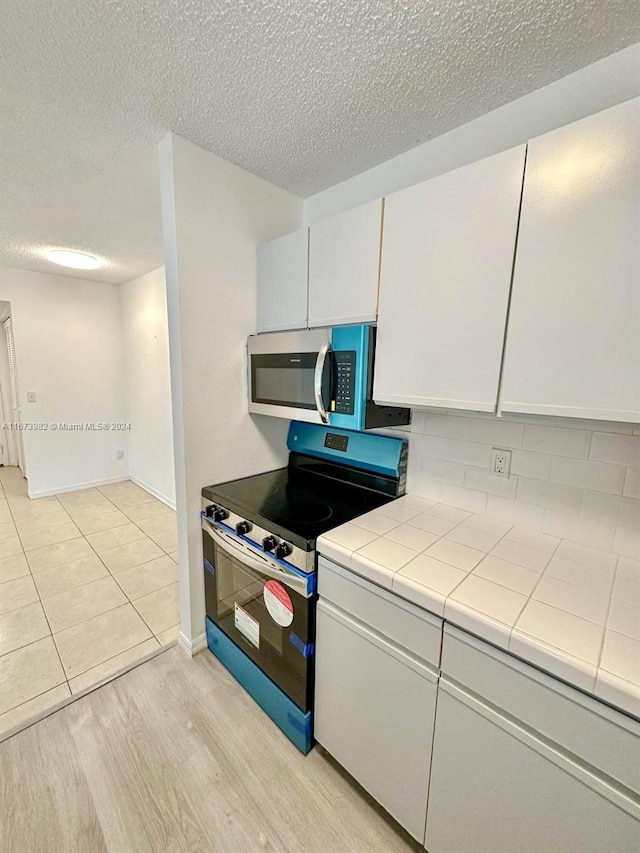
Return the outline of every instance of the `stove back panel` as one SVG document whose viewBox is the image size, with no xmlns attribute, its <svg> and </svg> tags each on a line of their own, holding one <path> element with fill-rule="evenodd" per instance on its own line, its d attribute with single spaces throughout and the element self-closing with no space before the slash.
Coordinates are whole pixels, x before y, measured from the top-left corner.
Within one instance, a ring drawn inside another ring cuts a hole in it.
<svg viewBox="0 0 640 853">
<path fill-rule="evenodd" d="M 290 425 L 288 437 L 288 447 L 291 452 L 313 457 L 328 462 L 346 466 L 399 481 L 404 485 L 406 481 L 406 471 L 408 451 L 408 442 L 403 439 L 294 421 Z M 404 494 L 404 486 L 397 494 Z"/>
</svg>

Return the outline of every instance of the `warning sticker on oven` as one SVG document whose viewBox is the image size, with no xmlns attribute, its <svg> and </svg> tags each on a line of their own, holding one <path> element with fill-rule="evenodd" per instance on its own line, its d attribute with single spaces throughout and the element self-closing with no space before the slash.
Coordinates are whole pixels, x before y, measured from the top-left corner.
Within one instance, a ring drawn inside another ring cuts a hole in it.
<svg viewBox="0 0 640 853">
<path fill-rule="evenodd" d="M 269 613 L 274 621 L 279 625 L 283 627 L 288 627 L 293 621 L 294 612 L 292 600 L 284 586 L 280 583 L 274 580 L 270 580 L 265 583 L 263 591 L 264 602 Z"/>
<path fill-rule="evenodd" d="M 258 621 L 236 602 L 234 609 L 234 621 L 236 629 L 240 631 L 253 645 L 259 648 L 260 644 L 260 626 Z"/>
</svg>

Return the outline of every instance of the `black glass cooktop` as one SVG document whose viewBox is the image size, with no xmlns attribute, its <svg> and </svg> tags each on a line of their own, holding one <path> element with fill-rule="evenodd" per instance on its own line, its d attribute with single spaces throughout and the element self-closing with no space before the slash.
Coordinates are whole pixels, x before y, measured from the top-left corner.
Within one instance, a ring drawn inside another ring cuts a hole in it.
<svg viewBox="0 0 640 853">
<path fill-rule="evenodd" d="M 205 498 L 221 505 L 235 513 L 306 550 L 314 550 L 316 539 L 323 533 L 376 508 L 392 500 L 395 495 L 389 493 L 395 485 L 380 477 L 309 460 L 306 456 L 292 459 L 288 467 L 203 488 L 202 494 Z"/>
</svg>

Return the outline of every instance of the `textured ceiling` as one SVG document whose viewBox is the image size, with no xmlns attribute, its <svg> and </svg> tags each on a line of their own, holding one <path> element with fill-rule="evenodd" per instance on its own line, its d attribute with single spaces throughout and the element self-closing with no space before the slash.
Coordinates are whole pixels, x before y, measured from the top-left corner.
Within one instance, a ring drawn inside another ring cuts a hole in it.
<svg viewBox="0 0 640 853">
<path fill-rule="evenodd" d="M 89 276 L 110 281 L 123 281 L 162 264 L 160 209 L 155 145 L 168 129 L 299 195 L 309 195 L 482 114 L 640 39 L 636 0 L 537 0 L 243 0 L 4 0 L 0 62 L 2 140 L 0 152 L 0 264 L 52 271 L 51 265 L 39 259 L 43 247 L 57 245 L 93 251 L 107 260 L 105 269 Z"/>
</svg>

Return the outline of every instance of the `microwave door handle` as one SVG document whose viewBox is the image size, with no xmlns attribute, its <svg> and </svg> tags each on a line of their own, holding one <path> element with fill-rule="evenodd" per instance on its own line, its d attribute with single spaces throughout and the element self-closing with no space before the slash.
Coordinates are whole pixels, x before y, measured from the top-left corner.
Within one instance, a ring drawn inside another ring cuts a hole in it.
<svg viewBox="0 0 640 853">
<path fill-rule="evenodd" d="M 306 580 L 296 575 L 275 569 L 258 558 L 253 556 L 243 548 L 235 545 L 233 541 L 227 538 L 203 518 L 201 525 L 203 530 L 224 550 L 244 565 L 262 574 L 280 581 L 306 596 Z"/>
<path fill-rule="evenodd" d="M 323 376 L 326 360 L 331 347 L 331 342 L 326 342 L 319 351 L 316 362 L 314 377 L 314 391 L 316 407 L 322 422 L 326 424 L 329 423 L 329 414 L 324 404 L 323 396 L 322 392 Z"/>
</svg>

